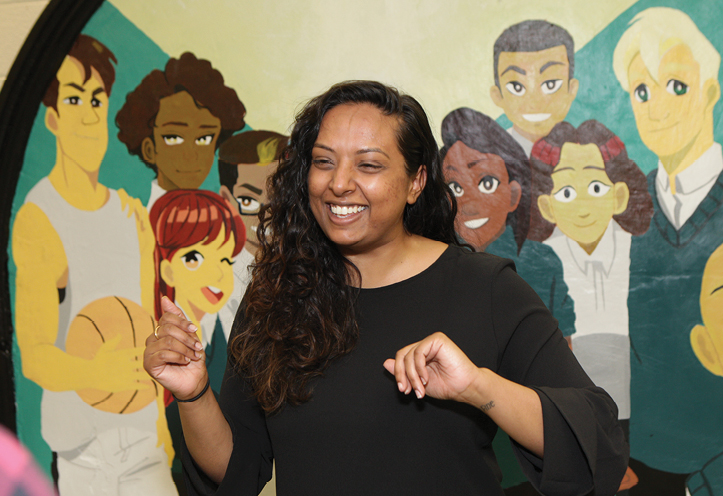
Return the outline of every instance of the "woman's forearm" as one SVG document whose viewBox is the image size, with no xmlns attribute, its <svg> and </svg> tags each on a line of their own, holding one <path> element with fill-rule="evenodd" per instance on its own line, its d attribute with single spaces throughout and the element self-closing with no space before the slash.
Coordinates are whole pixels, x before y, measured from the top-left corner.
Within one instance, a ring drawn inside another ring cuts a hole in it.
<svg viewBox="0 0 723 496">
<path fill-rule="evenodd" d="M 208 390 L 201 398 L 193 402 L 179 402 L 178 406 L 186 445 L 193 459 L 200 469 L 214 481 L 219 484 L 224 477 L 233 448 L 233 438 L 231 430 L 212 391 Z"/>
<path fill-rule="evenodd" d="M 542 409 L 541 402 L 536 392 L 531 389 L 508 380 L 485 368 L 480 368 L 478 375 L 464 394 L 464 401 L 481 409 L 502 429 L 513 439 L 532 453 L 542 458 L 544 453 L 544 435 Z"/>
</svg>

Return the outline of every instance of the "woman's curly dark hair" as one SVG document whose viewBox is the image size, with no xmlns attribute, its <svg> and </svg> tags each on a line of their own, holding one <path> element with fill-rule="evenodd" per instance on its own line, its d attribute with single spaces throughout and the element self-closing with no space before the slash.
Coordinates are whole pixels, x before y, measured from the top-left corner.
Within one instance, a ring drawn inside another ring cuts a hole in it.
<svg viewBox="0 0 723 496">
<path fill-rule="evenodd" d="M 252 278 L 234 324 L 234 337 L 230 342 L 229 352 L 238 369 L 248 380 L 260 405 L 268 413 L 278 412 L 286 403 L 297 405 L 311 398 L 310 380 L 322 375 L 331 361 L 350 352 L 356 344 L 358 331 L 355 303 L 358 289 L 350 285 L 350 275 L 361 277 L 356 268 L 325 235 L 314 217 L 309 203 L 307 179 L 311 163 L 311 154 L 324 116 L 330 109 L 343 104 L 371 104 L 383 113 L 398 119 L 397 142 L 410 177 L 414 176 L 422 165 L 426 167 L 427 181 L 424 189 L 415 203 L 404 208 L 403 222 L 406 232 L 457 245 L 454 229 L 456 202 L 444 180 L 436 142 L 423 109 L 415 99 L 380 83 L 369 81 L 349 81 L 334 85 L 325 93 L 309 101 L 297 116 L 288 146 L 276 171 L 268 180 L 268 204 L 262 209 L 258 228 L 259 248 Z"/>
</svg>

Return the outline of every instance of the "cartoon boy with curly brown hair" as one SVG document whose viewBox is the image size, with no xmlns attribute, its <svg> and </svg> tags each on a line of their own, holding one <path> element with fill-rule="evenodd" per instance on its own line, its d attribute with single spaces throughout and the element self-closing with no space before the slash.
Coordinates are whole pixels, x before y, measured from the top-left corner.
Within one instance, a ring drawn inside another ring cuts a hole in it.
<svg viewBox="0 0 723 496">
<path fill-rule="evenodd" d="M 216 150 L 222 142 L 244 126 L 245 107 L 233 89 L 225 86 L 223 76 L 206 60 L 196 58 L 192 53 L 186 52 L 177 59 L 170 58 L 163 71 L 156 69 L 146 76 L 134 91 L 128 94 L 125 103 L 116 116 L 116 123 L 119 129 L 118 138 L 127 146 L 129 153 L 137 156 L 158 175 L 152 183 L 148 209 L 165 192 L 177 189 L 198 189 L 206 178 L 213 164 Z"/>
</svg>

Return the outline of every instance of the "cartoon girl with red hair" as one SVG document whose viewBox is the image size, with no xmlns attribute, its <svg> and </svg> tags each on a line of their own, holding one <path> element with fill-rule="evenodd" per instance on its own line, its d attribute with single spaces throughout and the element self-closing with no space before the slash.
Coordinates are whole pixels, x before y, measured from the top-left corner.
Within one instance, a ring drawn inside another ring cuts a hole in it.
<svg viewBox="0 0 723 496">
<path fill-rule="evenodd" d="M 226 303 L 233 290 L 234 280 L 232 267 L 235 257 L 241 250 L 245 242 L 245 228 L 239 214 L 220 196 L 210 191 L 178 189 L 167 193 L 158 199 L 151 210 L 150 217 L 156 240 L 154 256 L 155 274 L 155 290 L 154 305 L 157 319 L 162 313 L 160 304 L 162 296 L 167 296 L 183 310 L 188 319 L 198 327 L 199 338 L 205 347 L 212 389 L 219 391 L 225 363 L 225 350 L 228 337 L 224 334 L 216 314 Z M 223 351 L 217 356 L 223 357 L 215 367 L 210 364 L 215 355 L 216 348 Z"/>
</svg>

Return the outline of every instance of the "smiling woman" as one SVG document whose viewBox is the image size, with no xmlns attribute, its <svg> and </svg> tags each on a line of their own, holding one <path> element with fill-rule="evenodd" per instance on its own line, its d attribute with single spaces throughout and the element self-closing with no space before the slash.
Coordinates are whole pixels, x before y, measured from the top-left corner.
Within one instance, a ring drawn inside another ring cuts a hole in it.
<svg viewBox="0 0 723 496">
<path fill-rule="evenodd" d="M 148 372 L 177 396 L 187 447 L 182 453 L 190 494 L 257 494 L 271 475 L 272 460 L 276 462 L 278 495 L 323 494 L 503 494 L 491 442 L 499 425 L 514 440 L 528 475 L 544 494 L 611 494 L 617 489 L 626 465 L 626 447 L 611 398 L 593 385 L 575 361 L 556 323 L 537 296 L 514 272 L 509 261 L 460 247 L 453 230 L 456 203 L 442 176 L 442 166 L 426 115 L 417 101 L 375 81 L 354 81 L 338 84 L 309 102 L 297 117 L 287 149 L 269 184 L 268 204 L 262 208 L 258 234 L 260 244 L 252 279 L 235 320 L 220 405 L 206 390 L 209 377 L 191 324 L 178 308 L 165 299 L 157 335 L 149 336 L 143 363 Z M 565 493 L 557 485 L 565 479 Z M 576 432 L 591 434 L 583 440 Z"/>
</svg>

